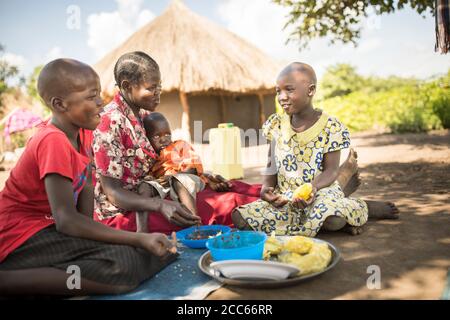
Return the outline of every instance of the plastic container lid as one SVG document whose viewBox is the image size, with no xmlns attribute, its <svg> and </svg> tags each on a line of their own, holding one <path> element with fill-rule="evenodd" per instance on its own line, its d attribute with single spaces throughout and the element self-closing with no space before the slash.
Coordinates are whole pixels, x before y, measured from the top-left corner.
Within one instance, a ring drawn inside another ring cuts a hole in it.
<svg viewBox="0 0 450 320">
<path fill-rule="evenodd" d="M 234 127 L 234 123 L 220 123 L 218 126 L 218 128 L 230 128 Z"/>
</svg>

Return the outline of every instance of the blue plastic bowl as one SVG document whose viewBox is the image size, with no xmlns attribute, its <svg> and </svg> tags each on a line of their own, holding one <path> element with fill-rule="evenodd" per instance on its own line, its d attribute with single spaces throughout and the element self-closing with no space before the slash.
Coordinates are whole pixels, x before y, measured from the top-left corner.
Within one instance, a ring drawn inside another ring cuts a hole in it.
<svg viewBox="0 0 450 320">
<path fill-rule="evenodd" d="M 197 227 L 196 226 L 187 228 L 180 231 L 176 233 L 177 239 L 185 245 L 191 248 L 206 248 L 206 243 L 208 239 L 204 239 L 194 240 L 188 238 L 189 235 L 198 230 L 205 231 L 215 231 L 220 232 L 224 234 L 230 231 L 232 229 L 230 227 L 223 225 L 206 225 Z"/>
<path fill-rule="evenodd" d="M 217 236 L 206 241 L 206 246 L 210 251 L 214 261 L 247 259 L 254 260 L 262 260 L 263 256 L 264 244 L 267 236 L 264 232 L 245 231 L 233 232 Z"/>
</svg>

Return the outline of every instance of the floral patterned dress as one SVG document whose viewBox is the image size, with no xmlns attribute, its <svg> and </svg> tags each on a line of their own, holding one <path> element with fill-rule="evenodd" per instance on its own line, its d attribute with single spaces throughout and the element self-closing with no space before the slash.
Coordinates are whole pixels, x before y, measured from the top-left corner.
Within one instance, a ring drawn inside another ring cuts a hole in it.
<svg viewBox="0 0 450 320">
<path fill-rule="evenodd" d="M 323 172 L 323 154 L 350 147 L 349 130 L 335 118 L 322 113 L 320 119 L 310 128 L 300 133 L 295 132 L 291 127 L 290 118 L 287 114 L 272 114 L 263 126 L 263 135 L 270 141 L 275 142 L 274 155 L 277 174 L 277 184 L 275 192 L 283 195 L 291 201 L 293 192 L 300 185 L 313 181 L 315 177 Z M 368 209 L 366 203 L 360 199 L 346 198 L 337 181 L 328 187 L 318 190 L 315 201 L 308 207 L 303 210 L 295 208 L 289 203 L 280 208 L 276 208 L 267 202 L 261 199 L 249 204 L 236 208 L 242 216 L 254 230 L 262 231 L 269 234 L 273 231 L 278 235 L 301 235 L 313 237 L 318 233 L 326 218 L 333 216 L 344 218 L 351 226 L 360 226 L 366 223 L 368 216 Z"/>
<path fill-rule="evenodd" d="M 104 192 L 100 182 L 100 176 L 106 176 L 120 180 L 126 190 L 136 192 L 141 182 L 147 179 L 147 177 L 157 159 L 157 155 L 147 138 L 140 119 L 135 117 L 131 109 L 125 102 L 120 94 L 117 94 L 112 102 L 106 106 L 102 114 L 100 123 L 97 127 L 93 134 L 93 149 L 95 162 L 94 215 L 97 220 L 102 220 L 113 217 L 127 212 L 111 203 Z"/>
</svg>

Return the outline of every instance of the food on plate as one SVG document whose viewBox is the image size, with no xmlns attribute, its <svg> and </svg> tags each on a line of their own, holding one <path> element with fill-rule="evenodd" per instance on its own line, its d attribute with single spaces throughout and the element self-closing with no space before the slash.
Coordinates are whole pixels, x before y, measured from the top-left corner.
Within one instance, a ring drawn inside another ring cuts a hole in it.
<svg viewBox="0 0 450 320">
<path fill-rule="evenodd" d="M 264 258 L 269 257 L 272 255 L 275 255 L 280 254 L 283 248 L 283 243 L 280 241 L 276 239 L 275 234 L 273 234 L 269 237 L 268 237 L 265 243 L 263 256 Z"/>
<path fill-rule="evenodd" d="M 284 245 L 284 249 L 287 251 L 299 254 L 305 254 L 309 253 L 314 243 L 312 239 L 302 236 L 295 236 L 288 238 L 290 239 L 286 241 Z"/>
<path fill-rule="evenodd" d="M 304 275 L 318 272 L 324 270 L 330 264 L 332 257 L 332 252 L 326 243 L 315 242 L 310 238 L 302 236 L 293 236 L 283 241 L 277 238 L 273 235 L 266 240 L 263 256 L 265 260 L 271 260 L 294 265 L 300 269 L 299 275 Z"/>
<path fill-rule="evenodd" d="M 331 261 L 332 255 L 331 251 L 326 243 L 314 243 L 309 253 L 303 255 L 293 252 L 285 251 L 278 255 L 279 261 L 285 263 L 294 265 L 300 269 L 300 274 L 303 275 L 319 272 L 325 269 Z"/>
</svg>

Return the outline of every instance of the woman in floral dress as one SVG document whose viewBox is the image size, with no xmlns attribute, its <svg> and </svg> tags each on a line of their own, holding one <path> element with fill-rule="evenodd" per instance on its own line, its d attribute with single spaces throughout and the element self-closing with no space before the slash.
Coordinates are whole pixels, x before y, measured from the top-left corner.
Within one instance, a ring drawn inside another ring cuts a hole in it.
<svg viewBox="0 0 450 320">
<path fill-rule="evenodd" d="M 160 101 L 161 85 L 161 76 L 158 64 L 149 56 L 142 52 L 131 52 L 123 55 L 116 64 L 114 74 L 119 91 L 111 102 L 105 107 L 99 124 L 93 134 L 93 148 L 95 163 L 95 196 L 94 218 L 102 223 L 114 228 L 129 231 L 136 231 L 136 211 L 148 212 L 148 224 L 149 232 L 159 232 L 167 234 L 189 226 L 200 224 L 215 224 L 232 225 L 231 212 L 235 207 L 258 200 L 260 191 L 260 185 L 249 185 L 239 181 L 227 182 L 222 177 L 211 174 L 204 174 L 209 186 L 197 194 L 198 216 L 194 216 L 178 202 L 158 198 L 160 197 L 149 198 L 139 194 L 139 186 L 146 180 L 157 160 L 157 155 L 146 136 L 142 121 L 144 115 L 157 109 Z"/>
</svg>

